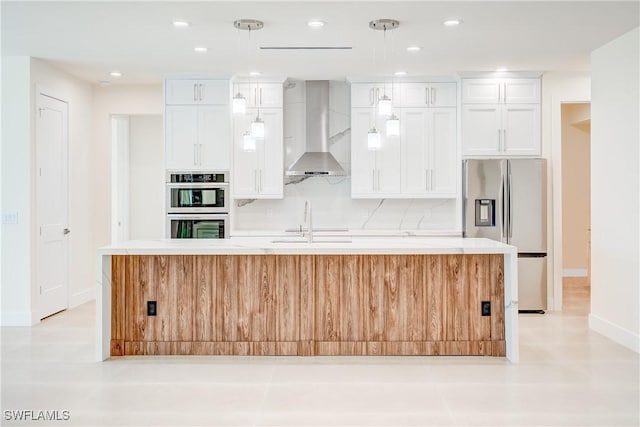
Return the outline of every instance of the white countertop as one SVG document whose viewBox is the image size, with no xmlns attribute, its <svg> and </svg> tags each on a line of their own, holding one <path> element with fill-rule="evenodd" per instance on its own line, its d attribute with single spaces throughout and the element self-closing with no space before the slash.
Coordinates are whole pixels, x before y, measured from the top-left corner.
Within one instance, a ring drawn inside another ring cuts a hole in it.
<svg viewBox="0 0 640 427">
<path fill-rule="evenodd" d="M 338 236 L 317 236 L 310 245 L 305 239 L 297 236 L 283 237 L 263 237 L 235 237 L 228 239 L 195 239 L 183 240 L 179 239 L 137 240 L 127 241 L 120 244 L 98 248 L 98 255 L 253 255 L 305 255 L 317 254 L 321 255 L 374 254 L 477 254 L 516 253 L 516 247 L 488 239 L 480 238 L 440 237 L 419 237 L 415 236 L 399 237 L 360 237 Z"/>
</svg>

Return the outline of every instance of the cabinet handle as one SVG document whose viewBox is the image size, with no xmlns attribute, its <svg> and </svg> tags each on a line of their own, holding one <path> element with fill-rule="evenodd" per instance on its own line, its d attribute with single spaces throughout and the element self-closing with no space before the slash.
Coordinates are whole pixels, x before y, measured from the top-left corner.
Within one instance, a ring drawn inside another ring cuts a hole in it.
<svg viewBox="0 0 640 427">
<path fill-rule="evenodd" d="M 431 105 L 434 105 L 436 102 L 436 95 L 435 88 L 431 88 Z"/>
<path fill-rule="evenodd" d="M 498 101 L 500 104 L 501 100 L 501 86 L 503 85 L 499 84 L 498 87 Z"/>
<path fill-rule="evenodd" d="M 262 193 L 262 172 L 261 168 L 258 172 L 258 188 L 260 193 Z"/>
<path fill-rule="evenodd" d="M 429 103 L 429 89 L 427 86 L 425 89 L 425 103 L 428 107 Z"/>
<path fill-rule="evenodd" d="M 502 149 L 503 152 L 506 152 L 506 129 L 503 129 Z"/>
<path fill-rule="evenodd" d="M 503 93 L 504 103 L 508 102 L 506 101 L 507 95 L 507 90 L 506 81 L 504 84 L 504 89 Z"/>
<path fill-rule="evenodd" d="M 197 102 L 197 84 L 194 83 L 193 86 L 193 101 L 196 102 Z"/>
<path fill-rule="evenodd" d="M 204 88 L 203 84 L 199 84 L 199 100 L 202 101 L 203 101 Z"/>
<path fill-rule="evenodd" d="M 499 152 L 502 151 L 501 131 L 501 129 L 498 129 L 497 131 L 498 135 L 498 150 Z"/>
</svg>

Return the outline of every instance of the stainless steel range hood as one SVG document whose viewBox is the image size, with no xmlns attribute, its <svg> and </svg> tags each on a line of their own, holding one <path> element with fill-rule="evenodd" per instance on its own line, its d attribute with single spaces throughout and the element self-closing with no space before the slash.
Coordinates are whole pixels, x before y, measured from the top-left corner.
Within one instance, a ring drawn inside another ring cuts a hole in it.
<svg viewBox="0 0 640 427">
<path fill-rule="evenodd" d="M 346 175 L 345 171 L 329 151 L 329 81 L 306 81 L 306 123 L 305 153 L 286 171 L 286 176 L 331 175 L 335 176 Z"/>
</svg>

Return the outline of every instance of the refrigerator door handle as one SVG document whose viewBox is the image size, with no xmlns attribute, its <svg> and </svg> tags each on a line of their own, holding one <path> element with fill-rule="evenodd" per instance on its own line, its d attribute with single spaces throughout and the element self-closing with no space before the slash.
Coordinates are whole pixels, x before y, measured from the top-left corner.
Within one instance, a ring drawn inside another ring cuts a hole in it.
<svg viewBox="0 0 640 427">
<path fill-rule="evenodd" d="M 507 229 L 509 241 L 510 242 L 512 235 L 512 193 L 513 195 L 512 188 L 512 176 L 509 168 L 507 178 L 507 210 L 508 214 L 507 219 Z"/>
<path fill-rule="evenodd" d="M 505 230 L 506 222 L 506 217 L 505 194 L 506 190 L 505 185 L 506 185 L 505 180 L 505 176 L 502 174 L 499 192 L 500 214 L 500 224 L 501 240 L 504 240 L 506 236 L 506 228 Z"/>
</svg>

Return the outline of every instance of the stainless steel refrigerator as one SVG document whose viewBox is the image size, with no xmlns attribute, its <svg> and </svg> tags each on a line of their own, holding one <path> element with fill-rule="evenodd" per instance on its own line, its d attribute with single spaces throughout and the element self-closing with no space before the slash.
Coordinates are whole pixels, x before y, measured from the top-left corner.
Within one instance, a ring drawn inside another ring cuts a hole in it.
<svg viewBox="0 0 640 427">
<path fill-rule="evenodd" d="M 518 256 L 518 302 L 520 311 L 544 313 L 547 302 L 547 271 L 546 188 L 546 159 L 489 159 L 485 160 L 464 160 L 464 169 L 463 190 L 464 201 L 463 224 L 465 237 L 484 237 L 517 246 Z"/>
</svg>

